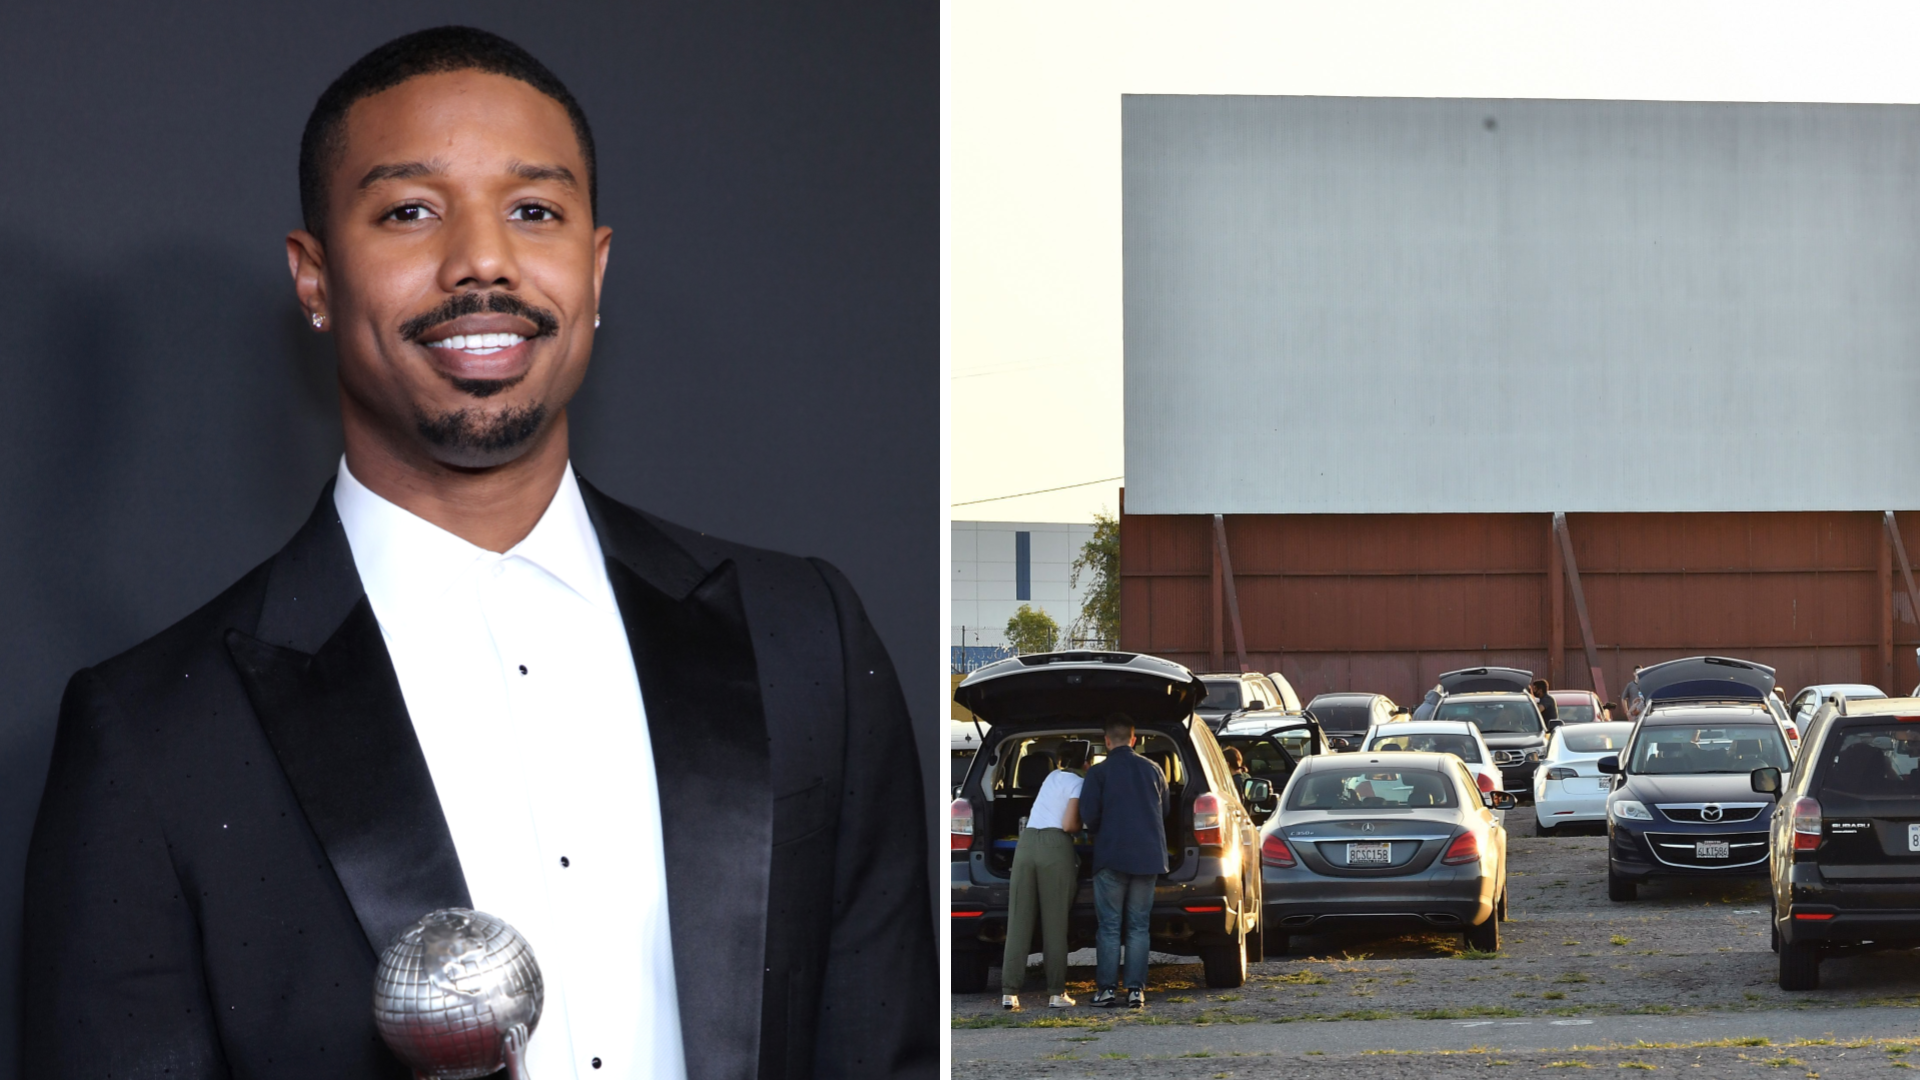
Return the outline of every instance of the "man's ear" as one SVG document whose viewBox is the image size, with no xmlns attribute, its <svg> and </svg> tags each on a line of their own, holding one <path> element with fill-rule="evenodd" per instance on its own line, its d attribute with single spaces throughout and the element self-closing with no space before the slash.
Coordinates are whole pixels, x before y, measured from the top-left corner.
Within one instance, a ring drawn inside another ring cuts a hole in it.
<svg viewBox="0 0 1920 1080">
<path fill-rule="evenodd" d="M 311 323 L 315 316 L 326 317 L 329 313 L 326 280 L 324 247 L 320 239 L 303 228 L 289 233 L 285 241 L 290 273 L 294 282 L 296 295 Z"/>
</svg>

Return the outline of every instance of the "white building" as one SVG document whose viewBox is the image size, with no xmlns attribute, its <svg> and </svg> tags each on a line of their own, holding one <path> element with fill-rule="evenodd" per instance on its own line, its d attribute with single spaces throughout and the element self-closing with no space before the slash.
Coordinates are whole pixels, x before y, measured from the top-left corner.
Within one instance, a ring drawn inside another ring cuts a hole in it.
<svg viewBox="0 0 1920 1080">
<path fill-rule="evenodd" d="M 1079 614 L 1082 593 L 1090 582 L 1083 574 L 1080 591 L 1070 587 L 1071 564 L 1095 530 L 1093 524 L 952 521 L 950 646 L 1004 646 L 1006 624 L 1023 602 L 1051 616 L 1065 634 Z"/>
</svg>

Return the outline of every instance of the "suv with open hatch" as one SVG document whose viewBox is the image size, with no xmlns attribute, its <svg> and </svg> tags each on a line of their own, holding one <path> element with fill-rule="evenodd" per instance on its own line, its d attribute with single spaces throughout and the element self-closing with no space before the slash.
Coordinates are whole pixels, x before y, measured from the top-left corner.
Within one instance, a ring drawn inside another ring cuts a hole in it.
<svg viewBox="0 0 1920 1080">
<path fill-rule="evenodd" d="M 1920 698 L 1849 699 L 1844 695 L 1822 707 L 1803 740 L 1799 769 L 1789 777 L 1767 766 L 1750 775 L 1750 790 L 1775 799 L 1767 838 L 1772 856 L 1770 892 L 1774 948 L 1778 951 L 1778 986 L 1787 991 L 1817 990 L 1822 958 L 1861 950 L 1920 947 Z"/>
<path fill-rule="evenodd" d="M 1209 726 L 1194 713 L 1207 691 L 1200 678 L 1183 666 L 1152 656 L 1118 652 L 1075 651 L 1022 656 L 981 667 L 955 688 L 955 699 L 991 727 L 950 809 L 952 986 L 955 992 L 981 992 L 1005 941 L 1011 865 L 1024 819 L 1064 743 L 1084 740 L 1093 746 L 1095 764 L 1104 757 L 1103 718 L 1118 711 L 1132 717 L 1137 737 L 1135 753 L 1159 765 L 1167 777 L 1170 809 L 1164 821 L 1169 867 L 1156 886 L 1150 925 L 1152 950 L 1200 958 L 1209 987 L 1236 987 L 1244 984 L 1248 962 L 1262 960 L 1260 868 L 1257 831 Z M 1071 948 L 1092 946 L 1097 925 L 1092 896 L 1091 843 L 1079 842 L 1081 884 L 1068 918 Z"/>
</svg>

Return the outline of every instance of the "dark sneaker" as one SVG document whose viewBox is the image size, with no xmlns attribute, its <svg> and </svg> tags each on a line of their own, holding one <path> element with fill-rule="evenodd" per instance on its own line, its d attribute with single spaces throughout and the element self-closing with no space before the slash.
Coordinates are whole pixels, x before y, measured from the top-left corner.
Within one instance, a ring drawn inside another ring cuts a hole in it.
<svg viewBox="0 0 1920 1080">
<path fill-rule="evenodd" d="M 1127 1003 L 1130 1008 L 1144 1008 L 1146 1004 L 1146 999 L 1143 989 L 1132 989 L 1128 991 Z"/>
<path fill-rule="evenodd" d="M 1094 994 L 1090 1002 L 1091 1007 L 1098 1008 L 1112 1008 L 1118 1004 L 1114 991 L 1109 989 L 1101 989 Z"/>
<path fill-rule="evenodd" d="M 1018 1011 L 1021 1007 L 1018 997 L 1015 995 L 1003 995 L 1001 1004 L 1003 1009 L 1010 1011 Z"/>
</svg>

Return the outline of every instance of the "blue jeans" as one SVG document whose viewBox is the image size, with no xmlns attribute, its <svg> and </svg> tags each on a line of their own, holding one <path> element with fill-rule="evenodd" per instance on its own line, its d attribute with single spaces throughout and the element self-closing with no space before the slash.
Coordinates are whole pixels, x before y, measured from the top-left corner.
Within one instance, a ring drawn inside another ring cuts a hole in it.
<svg viewBox="0 0 1920 1080">
<path fill-rule="evenodd" d="M 1096 939 L 1096 989 L 1118 989 L 1121 963 L 1123 915 L 1125 924 L 1125 988 L 1144 989 L 1147 977 L 1150 935 L 1149 923 L 1157 874 L 1128 874 L 1104 867 L 1093 875 L 1093 893 L 1098 923 Z"/>
</svg>

